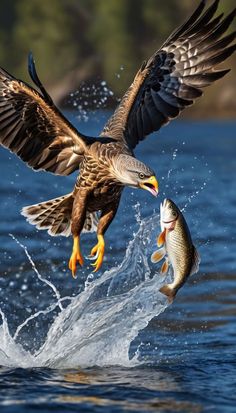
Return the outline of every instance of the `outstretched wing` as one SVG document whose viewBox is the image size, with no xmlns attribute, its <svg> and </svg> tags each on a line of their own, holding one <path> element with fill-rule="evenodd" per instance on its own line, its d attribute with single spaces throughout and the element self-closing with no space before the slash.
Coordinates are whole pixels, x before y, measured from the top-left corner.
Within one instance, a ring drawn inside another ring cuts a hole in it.
<svg viewBox="0 0 236 413">
<path fill-rule="evenodd" d="M 221 70 L 215 71 L 215 67 L 231 55 L 236 50 L 236 45 L 229 46 L 236 36 L 236 32 L 222 37 L 230 25 L 235 16 L 235 10 L 224 19 L 222 15 L 215 17 L 219 1 L 217 0 L 204 12 L 206 0 L 203 0 L 188 21 L 175 31 L 158 51 L 146 62 L 142 66 L 138 72 L 132 84 L 122 99 L 120 104 L 106 125 L 101 136 L 109 136 L 117 140 L 123 141 L 130 149 L 134 149 L 137 144 L 149 134 L 158 130 L 172 119 L 178 116 L 183 109 L 193 104 L 194 100 L 202 95 L 202 89 L 226 74 L 230 70 Z"/>
<path fill-rule="evenodd" d="M 61 175 L 67 175 L 78 169 L 80 163 L 86 148 L 86 137 L 79 134 L 76 130 L 64 117 L 56 107 L 39 80 L 36 72 L 32 54 L 29 54 L 29 72 L 32 79 L 42 92 L 40 93 L 23 82 L 16 79 L 2 69 L 0 69 L 0 144 L 1 144 L 16 154 L 31 167 L 36 170 L 46 170 Z"/>
</svg>

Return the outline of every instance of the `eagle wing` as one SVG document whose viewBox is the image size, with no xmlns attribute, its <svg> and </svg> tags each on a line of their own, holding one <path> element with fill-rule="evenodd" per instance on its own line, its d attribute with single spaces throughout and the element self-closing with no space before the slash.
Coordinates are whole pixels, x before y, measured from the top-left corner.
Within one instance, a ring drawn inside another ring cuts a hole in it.
<svg viewBox="0 0 236 413">
<path fill-rule="evenodd" d="M 158 130 L 172 119 L 177 117 L 183 109 L 193 104 L 196 98 L 202 95 L 202 89 L 226 74 L 230 70 L 215 70 L 215 67 L 231 55 L 236 50 L 236 44 L 229 46 L 236 37 L 236 32 L 223 36 L 230 25 L 235 16 L 236 10 L 223 19 L 223 14 L 215 17 L 218 6 L 219 0 L 214 1 L 212 5 L 205 11 L 205 0 L 199 5 L 191 17 L 167 39 L 161 48 L 146 62 L 142 66 L 138 72 L 132 84 L 122 99 L 118 107 L 105 126 L 100 136 L 109 136 L 124 143 L 132 150 L 142 140 L 151 133 Z"/>
<path fill-rule="evenodd" d="M 5 147 L 9 149 L 17 155 L 31 167 L 36 170 L 43 170 L 52 172 L 61 175 L 67 175 L 78 169 L 81 161 L 85 152 L 88 139 L 77 131 L 64 117 L 54 104 L 51 98 L 46 91 L 38 78 L 33 59 L 32 54 L 29 54 L 29 72 L 33 81 L 40 90 L 40 93 L 23 82 L 14 78 L 4 70 L 0 68 L 0 143 Z"/>
</svg>

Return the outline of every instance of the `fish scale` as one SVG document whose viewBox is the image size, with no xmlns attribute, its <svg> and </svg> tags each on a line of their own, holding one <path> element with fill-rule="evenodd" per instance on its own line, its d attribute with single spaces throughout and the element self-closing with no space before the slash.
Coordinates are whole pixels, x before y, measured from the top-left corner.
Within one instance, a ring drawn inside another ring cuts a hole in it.
<svg viewBox="0 0 236 413">
<path fill-rule="evenodd" d="M 161 223 L 161 227 L 163 231 L 161 240 L 164 240 L 164 249 L 154 252 L 152 256 L 152 261 L 157 262 L 164 257 L 165 253 L 167 254 L 166 262 L 162 267 L 162 272 L 166 272 L 168 268 L 167 262 L 170 262 L 172 266 L 174 274 L 174 279 L 172 283 L 163 286 L 160 290 L 163 294 L 167 295 L 170 301 L 172 301 L 178 290 L 182 287 L 186 280 L 192 273 L 197 272 L 200 260 L 199 256 L 192 242 L 191 236 L 186 222 L 181 212 L 174 202 L 166 199 L 161 206 L 160 211 Z"/>
</svg>

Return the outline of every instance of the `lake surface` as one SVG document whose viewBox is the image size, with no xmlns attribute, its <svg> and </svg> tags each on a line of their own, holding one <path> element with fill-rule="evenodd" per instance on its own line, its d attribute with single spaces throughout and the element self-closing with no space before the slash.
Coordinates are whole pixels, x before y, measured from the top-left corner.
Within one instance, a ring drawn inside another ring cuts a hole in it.
<svg viewBox="0 0 236 413">
<path fill-rule="evenodd" d="M 125 189 L 117 216 L 106 235 L 106 255 L 102 270 L 96 275 L 92 274 L 89 260 L 79 272 L 77 279 L 73 280 L 67 267 L 72 243 L 70 238 L 54 238 L 28 224 L 19 212 L 22 207 L 71 192 L 75 181 L 75 175 L 64 178 L 41 172 L 35 173 L 5 149 L 0 149 L 1 179 L 0 230 L 1 234 L 0 255 L 0 311 L 2 322 L 0 329 L 0 412 L 125 412 L 235 412 L 236 406 L 236 209 L 236 122 L 180 122 L 176 121 L 152 136 L 139 146 L 135 155 L 155 169 L 159 182 L 160 194 L 157 200 L 146 191 Z M 159 232 L 159 204 L 166 197 L 173 199 L 184 212 L 195 244 L 201 256 L 200 272 L 191 277 L 179 292 L 174 303 L 170 306 L 165 297 L 158 290 L 165 280 L 159 273 L 160 265 L 152 265 L 149 258 L 156 247 L 155 239 Z M 89 117 L 89 122 L 80 122 L 70 113 L 66 113 L 82 132 L 93 135 L 98 134 L 108 114 L 97 112 Z M 82 251 L 86 257 L 97 240 L 94 233 L 82 237 Z"/>
</svg>

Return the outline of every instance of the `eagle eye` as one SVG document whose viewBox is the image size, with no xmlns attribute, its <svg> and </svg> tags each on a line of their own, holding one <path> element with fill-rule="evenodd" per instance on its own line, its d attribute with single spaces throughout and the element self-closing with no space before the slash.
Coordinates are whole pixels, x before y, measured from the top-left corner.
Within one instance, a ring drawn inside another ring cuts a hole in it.
<svg viewBox="0 0 236 413">
<path fill-rule="evenodd" d="M 145 175 L 143 173 L 139 173 L 139 177 L 140 179 L 144 179 Z"/>
</svg>

